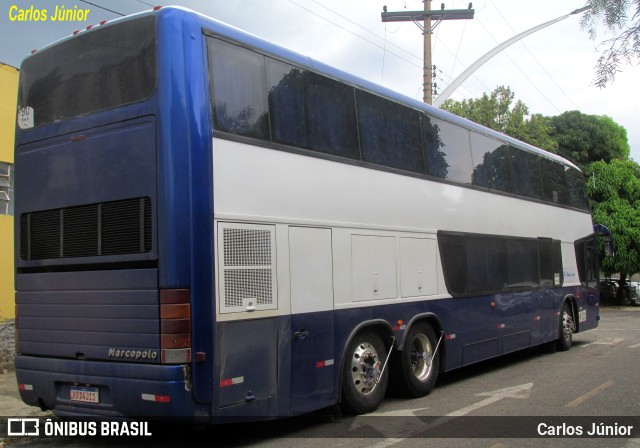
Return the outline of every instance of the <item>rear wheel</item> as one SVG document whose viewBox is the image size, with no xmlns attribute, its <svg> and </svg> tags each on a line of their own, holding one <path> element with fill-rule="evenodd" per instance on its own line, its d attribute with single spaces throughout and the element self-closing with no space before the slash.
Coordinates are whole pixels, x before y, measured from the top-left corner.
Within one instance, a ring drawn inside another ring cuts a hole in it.
<svg viewBox="0 0 640 448">
<path fill-rule="evenodd" d="M 572 336 L 575 331 L 575 323 L 572 308 L 568 301 L 564 303 L 562 314 L 559 323 L 559 337 L 556 343 L 556 348 L 561 351 L 566 351 L 570 349 L 572 345 Z"/>
<path fill-rule="evenodd" d="M 371 412 L 378 408 L 384 397 L 388 381 L 388 369 L 383 369 L 387 356 L 387 351 L 380 337 L 375 332 L 364 332 L 355 336 L 348 349 L 343 368 L 342 384 L 343 392 L 342 403 L 348 411 L 358 414 Z"/>
<path fill-rule="evenodd" d="M 426 323 L 418 323 L 412 326 L 406 338 L 402 351 L 398 360 L 400 365 L 395 372 L 400 375 L 402 380 L 398 385 L 401 391 L 410 396 L 415 397 L 421 397 L 426 395 L 432 390 L 436 383 L 439 371 L 439 357 L 436 352 L 437 340 L 434 332 L 431 326 Z"/>
</svg>

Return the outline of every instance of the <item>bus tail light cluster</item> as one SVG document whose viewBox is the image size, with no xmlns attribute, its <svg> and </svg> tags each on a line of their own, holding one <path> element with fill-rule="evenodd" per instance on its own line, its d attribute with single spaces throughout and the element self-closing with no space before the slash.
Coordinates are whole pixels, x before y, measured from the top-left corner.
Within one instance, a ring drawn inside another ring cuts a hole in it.
<svg viewBox="0 0 640 448">
<path fill-rule="evenodd" d="M 160 291 L 160 316 L 161 362 L 166 364 L 185 363 L 191 361 L 191 320 L 190 297 L 190 290 L 186 289 L 165 289 Z"/>
</svg>

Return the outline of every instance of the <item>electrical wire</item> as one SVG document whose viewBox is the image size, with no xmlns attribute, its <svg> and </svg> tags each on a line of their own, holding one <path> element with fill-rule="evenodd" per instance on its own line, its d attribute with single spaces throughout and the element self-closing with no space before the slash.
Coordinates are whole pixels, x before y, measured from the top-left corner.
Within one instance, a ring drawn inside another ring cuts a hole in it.
<svg viewBox="0 0 640 448">
<path fill-rule="evenodd" d="M 527 74 L 513 59 L 505 49 L 501 53 L 505 55 L 512 63 L 515 67 L 522 75 L 526 79 L 527 79 L 534 89 L 559 113 L 563 113 L 544 93 L 531 79 Z M 491 38 L 498 44 L 500 44 L 491 33 L 484 25 L 481 20 L 476 20 L 480 25 Z"/>
<path fill-rule="evenodd" d="M 126 15 L 113 10 L 112 10 L 94 3 L 90 2 L 86 0 L 79 0 L 82 2 L 96 7 L 123 17 Z"/>
<path fill-rule="evenodd" d="M 361 29 L 367 33 L 379 39 L 386 41 L 386 36 L 387 30 L 385 25 L 385 36 L 383 37 L 361 25 L 347 17 L 339 13 L 324 5 L 316 0 L 309 0 L 324 9 L 346 21 Z M 420 61 L 423 59 L 410 52 L 404 48 L 395 44 L 389 41 L 388 44 L 394 47 L 412 57 Z M 317 16 L 325 20 L 329 21 L 329 20 L 322 16 L 312 11 L 308 10 L 313 13 Z M 396 31 L 389 33 L 395 34 Z M 397 28 L 399 29 L 402 24 Z M 330 22 L 331 23 L 336 24 L 330 21 Z M 344 27 L 340 27 L 344 29 Z"/>
<path fill-rule="evenodd" d="M 575 109 L 580 109 L 573 100 L 555 80 L 549 73 L 544 66 L 536 57 L 532 51 L 529 48 L 524 41 L 518 42 L 523 46 L 530 55 L 552 82 L 569 101 L 573 105 Z M 516 32 L 511 25 L 507 20 L 499 9 L 495 5 L 492 0 L 488 0 L 504 21 L 515 35 Z"/>
<path fill-rule="evenodd" d="M 291 3 L 308 12 L 312 14 L 353 35 L 383 50 L 386 50 L 383 46 L 364 37 L 327 18 L 308 8 L 298 3 L 293 0 L 287 0 Z M 396 53 L 387 50 L 389 53 L 410 64 L 420 68 L 424 68 L 422 66 L 415 63 Z"/>
</svg>

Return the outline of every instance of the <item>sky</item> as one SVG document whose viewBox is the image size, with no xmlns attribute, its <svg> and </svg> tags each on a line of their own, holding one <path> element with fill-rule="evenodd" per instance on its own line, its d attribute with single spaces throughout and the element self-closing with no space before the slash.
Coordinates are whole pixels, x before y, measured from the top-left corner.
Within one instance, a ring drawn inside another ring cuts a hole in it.
<svg viewBox="0 0 640 448">
<path fill-rule="evenodd" d="M 153 5 L 181 5 L 205 14 L 304 55 L 417 99 L 422 99 L 422 74 L 423 42 L 422 31 L 412 22 L 382 23 L 381 13 L 385 4 L 389 12 L 405 10 L 423 10 L 422 0 L 107 0 L 0 0 L 0 62 L 18 67 L 31 50 L 40 48 L 79 29 L 127 14 L 149 9 Z M 595 64 L 600 53 L 605 47 L 603 41 L 614 36 L 602 29 L 594 42 L 580 26 L 577 14 L 537 32 L 512 45 L 479 68 L 450 98 L 457 100 L 477 98 L 501 85 L 511 87 L 516 99 L 525 103 L 531 113 L 553 116 L 573 109 L 588 114 L 608 116 L 627 130 L 632 158 L 640 163 L 640 126 L 636 126 L 638 109 L 640 66 L 629 66 L 616 76 L 615 82 L 603 89 L 594 86 Z M 432 38 L 433 63 L 436 67 L 436 82 L 440 92 L 471 64 L 494 47 L 515 35 L 584 6 L 586 0 L 539 0 L 535 2 L 516 0 L 474 0 L 474 19 L 444 21 L 435 27 Z M 89 11 L 80 21 L 52 22 L 51 16 L 56 8 Z M 33 6 L 34 10 L 47 10 L 47 20 L 34 20 L 34 14 L 26 20 L 16 20 L 20 10 L 28 10 Z M 467 9 L 469 0 L 444 0 L 445 9 Z M 442 2 L 435 0 L 431 8 L 439 9 Z"/>
</svg>

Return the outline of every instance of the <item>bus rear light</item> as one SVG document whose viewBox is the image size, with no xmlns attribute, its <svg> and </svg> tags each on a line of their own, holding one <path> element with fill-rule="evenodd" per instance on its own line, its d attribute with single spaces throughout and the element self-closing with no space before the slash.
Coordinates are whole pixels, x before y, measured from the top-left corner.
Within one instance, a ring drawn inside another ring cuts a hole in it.
<svg viewBox="0 0 640 448">
<path fill-rule="evenodd" d="M 191 344 L 191 336 L 188 332 L 184 334 L 161 334 L 161 348 L 166 349 L 189 348 Z"/>
<path fill-rule="evenodd" d="M 186 363 L 191 361 L 191 319 L 190 290 L 186 289 L 165 289 L 160 291 L 160 337 L 161 359 L 161 363 Z"/>
<path fill-rule="evenodd" d="M 161 333 L 166 334 L 191 333 L 191 319 L 162 319 L 161 322 Z"/>
<path fill-rule="evenodd" d="M 186 363 L 191 362 L 191 349 L 161 349 L 161 363 L 166 364 L 182 364 Z"/>
<path fill-rule="evenodd" d="M 190 304 L 160 304 L 160 315 L 161 319 L 186 319 L 190 318 Z"/>
<path fill-rule="evenodd" d="M 190 289 L 161 289 L 160 292 L 160 304 L 171 304 L 186 303 L 190 303 Z"/>
</svg>

